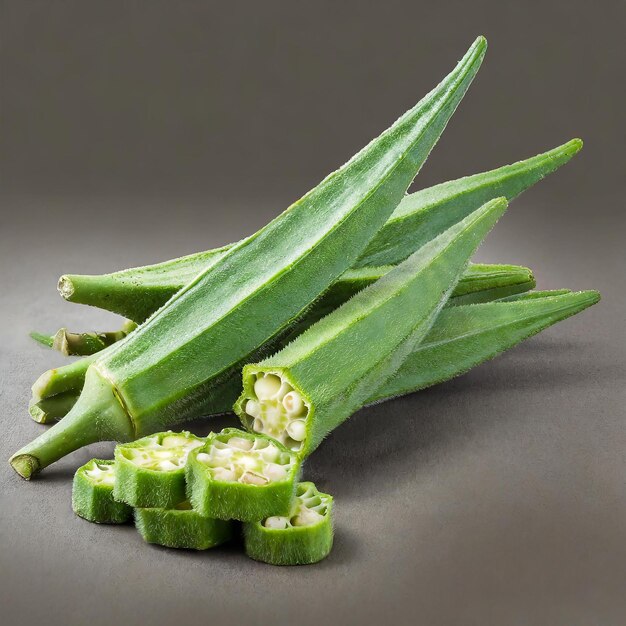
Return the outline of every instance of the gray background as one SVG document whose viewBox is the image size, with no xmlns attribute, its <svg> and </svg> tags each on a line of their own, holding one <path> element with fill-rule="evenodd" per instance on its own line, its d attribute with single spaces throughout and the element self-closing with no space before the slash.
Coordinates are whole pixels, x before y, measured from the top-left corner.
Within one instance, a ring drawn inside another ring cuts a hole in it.
<svg viewBox="0 0 626 626">
<path fill-rule="evenodd" d="M 132 528 L 97 527 L 74 517 L 69 506 L 74 467 L 113 448 L 107 443 L 74 453 L 28 485 L 0 464 L 0 612 L 4 623 L 91 624 L 200 622 L 266 624 L 370 623 L 603 625 L 624 624 L 626 579 L 624 255 L 623 2 L 287 2 L 1 1 L 1 64 L 0 379 L 1 459 L 42 431 L 27 416 L 28 389 L 38 374 L 62 360 L 27 339 L 28 330 L 108 328 L 119 322 L 111 315 L 61 302 L 54 287 L 61 272 L 102 272 L 159 260 L 226 243 L 254 231 L 353 154 L 442 78 L 478 33 L 491 42 L 484 67 L 413 188 L 524 158 L 579 135 L 587 141 L 583 153 L 565 168 L 518 199 L 478 253 L 479 260 L 528 264 L 534 268 L 541 288 L 598 288 L 602 303 L 452 382 L 359 413 L 332 436 L 307 463 L 307 477 L 337 496 L 337 544 L 326 562 L 306 568 L 274 568 L 249 561 L 237 545 L 197 554 L 146 546 Z M 197 423 L 197 433 L 221 425 Z"/>
</svg>

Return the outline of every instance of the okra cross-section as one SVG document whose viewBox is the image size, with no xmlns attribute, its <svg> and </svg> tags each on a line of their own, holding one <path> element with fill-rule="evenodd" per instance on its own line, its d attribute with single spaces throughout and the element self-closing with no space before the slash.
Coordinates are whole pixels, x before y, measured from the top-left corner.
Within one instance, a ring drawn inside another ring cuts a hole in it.
<svg viewBox="0 0 626 626">
<path fill-rule="evenodd" d="M 111 524 L 120 524 L 129 521 L 132 517 L 132 509 L 127 504 L 114 500 L 113 493 L 116 476 L 116 463 L 112 460 L 93 459 L 76 471 L 73 481 L 72 496 L 72 508 L 77 515 L 91 522 Z"/>
<path fill-rule="evenodd" d="M 185 499 L 185 474 L 184 470 L 188 455 L 194 449 L 203 445 L 204 440 L 184 431 L 178 434 L 168 431 L 143 438 L 131 443 L 117 446 L 115 452 L 117 464 L 117 478 L 114 491 L 115 498 L 134 507 L 147 507 L 170 508 L 175 506 Z"/>
<path fill-rule="evenodd" d="M 323 559 L 330 553 L 333 543 L 333 520 L 332 515 L 333 499 L 330 495 L 319 492 L 313 482 L 303 482 L 298 484 L 295 498 L 289 516 L 271 516 L 261 521 L 243 524 L 246 554 L 256 560 L 275 565 L 298 565 L 314 563 Z"/>
<path fill-rule="evenodd" d="M 172 548 L 203 550 L 217 546 L 231 539 L 233 535 L 233 522 L 215 519 L 202 516 L 192 509 L 189 501 L 185 501 L 170 509 L 158 508 L 135 508 L 135 524 L 138 531 L 146 542 Z"/>
<path fill-rule="evenodd" d="M 248 433 L 229 427 L 219 433 L 210 435 L 205 445 L 191 452 L 186 468 L 187 490 L 189 499 L 194 509 L 204 516 L 227 520 L 254 521 L 276 515 L 288 515 L 290 509 L 301 467 L 295 455 L 279 442 L 265 436 Z"/>
</svg>

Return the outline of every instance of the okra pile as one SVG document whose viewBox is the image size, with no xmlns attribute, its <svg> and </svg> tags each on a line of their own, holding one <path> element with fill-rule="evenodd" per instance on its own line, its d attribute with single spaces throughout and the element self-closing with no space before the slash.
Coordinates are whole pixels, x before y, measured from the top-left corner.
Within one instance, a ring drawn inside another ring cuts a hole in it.
<svg viewBox="0 0 626 626">
<path fill-rule="evenodd" d="M 103 308 L 127 318 L 118 331 L 31 333 L 35 341 L 64 355 L 82 357 L 43 373 L 34 383 L 28 412 L 34 421 L 51 427 L 10 457 L 12 468 L 27 480 L 72 451 L 98 441 L 117 441 L 113 459 L 94 459 L 76 471 L 71 502 L 76 515 L 95 523 L 120 524 L 133 520 L 144 541 L 172 548 L 207 550 L 240 535 L 250 558 L 275 565 L 310 564 L 327 557 L 333 545 L 333 498 L 303 478 L 307 459 L 329 435 L 362 407 L 415 392 L 458 376 L 548 327 L 600 301 L 597 291 L 537 291 L 533 270 L 519 265 L 471 263 L 475 252 L 514 198 L 569 161 L 583 146 L 578 138 L 527 159 L 406 194 L 479 70 L 488 44 L 480 36 L 444 80 L 347 162 L 257 232 L 236 243 L 147 266 L 100 275 L 64 274 L 57 287 L 65 301 Z M 233 426 L 205 437 L 170 430 L 189 419 L 231 414 Z M 374 436 L 385 437 L 384 423 Z"/>
</svg>

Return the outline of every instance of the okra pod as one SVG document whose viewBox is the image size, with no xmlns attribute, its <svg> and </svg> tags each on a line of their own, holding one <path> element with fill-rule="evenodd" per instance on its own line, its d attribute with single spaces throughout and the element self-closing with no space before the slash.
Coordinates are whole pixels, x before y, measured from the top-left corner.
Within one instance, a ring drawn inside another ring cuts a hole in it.
<svg viewBox="0 0 626 626">
<path fill-rule="evenodd" d="M 116 500 L 124 502 L 133 507 L 162 508 L 166 509 L 174 507 L 185 499 L 185 465 L 190 452 L 204 444 L 204 439 L 199 438 L 186 431 L 175 433 L 170 431 L 152 435 L 127 444 L 121 444 L 115 447 L 117 474 L 113 496 Z"/>
<path fill-rule="evenodd" d="M 365 404 L 372 394 L 398 371 L 403 362 L 425 336 L 459 279 L 471 256 L 506 208 L 506 199 L 500 198 L 488 203 L 425 245 L 375 283 L 360 292 L 342 306 L 315 324 L 276 354 L 258 363 L 246 365 L 243 370 L 243 392 L 233 408 L 247 429 L 273 437 L 304 458 L 314 451 L 325 436 Z"/>
<path fill-rule="evenodd" d="M 63 392 L 37 401 L 31 400 L 29 407 L 29 412 L 33 420 L 42 424 L 50 424 L 55 422 L 62 418 L 72 409 L 80 394 L 80 390 L 76 392 L 70 391 Z"/>
<path fill-rule="evenodd" d="M 124 523 L 132 519 L 132 509 L 127 504 L 116 501 L 113 496 L 113 492 L 116 479 L 116 465 L 114 460 L 107 460 L 93 459 L 76 471 L 73 481 L 72 494 L 72 508 L 77 515 L 91 522 L 109 524 L 119 524 Z"/>
<path fill-rule="evenodd" d="M 187 500 L 172 508 L 136 508 L 134 514 L 136 528 L 146 542 L 172 548 L 182 549 L 205 550 L 223 544 L 232 538 L 234 533 L 234 522 L 204 517 L 192 509 Z"/>
<path fill-rule="evenodd" d="M 194 510 L 207 517 L 245 521 L 254 521 L 275 515 L 288 515 L 301 471 L 301 463 L 293 453 L 272 438 L 253 434 L 233 428 L 228 428 L 218 433 L 212 433 L 203 447 L 197 448 L 190 453 L 186 468 L 187 494 Z"/>
<path fill-rule="evenodd" d="M 511 200 L 569 161 L 582 147 L 581 139 L 574 139 L 562 145 L 530 158 L 489 171 L 446 182 L 406 196 L 354 265 L 358 267 L 395 264 L 441 232 L 489 200 L 501 196 Z M 194 254 L 149 266 L 128 269 L 104 275 L 67 275 L 60 277 L 59 288 L 61 295 L 69 301 L 103 308 L 140 322 L 144 320 L 200 272 L 216 263 L 226 252 L 230 246 Z"/>
<path fill-rule="evenodd" d="M 466 372 L 475 366 L 496 356 L 527 338 L 556 323 L 576 314 L 600 301 L 600 294 L 596 291 L 568 292 L 564 289 L 552 292 L 544 291 L 516 296 L 509 301 L 495 302 L 446 308 L 440 315 L 424 340 L 403 363 L 396 376 L 388 381 L 371 396 L 368 403 L 378 402 L 417 391 L 448 380 Z"/>
<path fill-rule="evenodd" d="M 253 559 L 275 565 L 299 565 L 315 563 L 322 560 L 330 553 L 333 543 L 333 499 L 330 495 L 319 492 L 312 482 L 302 482 L 298 484 L 295 501 L 288 516 L 273 516 L 260 521 L 243 524 L 246 555 Z"/>
<path fill-rule="evenodd" d="M 224 387 L 236 385 L 236 375 L 244 361 L 253 360 L 259 349 L 280 337 L 294 320 L 352 264 L 398 204 L 449 120 L 480 66 L 486 47 L 485 39 L 479 38 L 445 80 L 347 163 L 257 233 L 229 249 L 210 269 L 200 273 L 147 321 L 121 341 L 113 345 L 88 368 L 82 394 L 68 415 L 36 440 L 20 450 L 9 460 L 16 471 L 25 479 L 75 449 L 99 440 L 129 441 L 213 411 L 214 403 L 222 398 Z"/>
</svg>

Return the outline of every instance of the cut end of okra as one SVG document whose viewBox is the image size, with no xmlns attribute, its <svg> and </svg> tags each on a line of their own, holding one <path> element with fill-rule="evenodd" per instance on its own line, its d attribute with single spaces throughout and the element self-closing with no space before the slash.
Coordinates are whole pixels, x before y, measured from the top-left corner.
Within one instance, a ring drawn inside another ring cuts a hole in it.
<svg viewBox="0 0 626 626">
<path fill-rule="evenodd" d="M 193 508 L 203 515 L 223 519 L 237 519 L 243 521 L 250 521 L 273 515 L 288 515 L 301 465 L 295 455 L 280 443 L 270 438 L 249 433 L 236 429 L 230 428 L 209 436 L 206 445 L 191 453 L 186 472 L 188 492 Z"/>
<path fill-rule="evenodd" d="M 93 459 L 77 470 L 73 480 L 72 499 L 72 506 L 75 513 L 81 517 L 95 523 L 114 524 L 124 523 L 132 518 L 132 509 L 127 504 L 114 500 L 113 493 L 116 477 L 116 465 L 114 460 L 108 460 Z"/>
<path fill-rule="evenodd" d="M 190 452 L 204 444 L 204 440 L 195 436 L 188 432 L 174 433 L 169 431 L 142 438 L 132 443 L 117 445 L 115 452 L 115 457 L 118 464 L 118 477 L 115 488 L 115 497 L 134 507 L 148 507 L 171 508 L 185 499 L 185 486 L 184 469 Z"/>
<path fill-rule="evenodd" d="M 277 373 L 260 372 L 255 374 L 251 389 L 248 390 L 248 395 L 241 403 L 246 427 L 255 432 L 269 436 L 279 441 L 289 449 L 296 452 L 301 450 L 307 431 L 307 419 L 311 409 L 310 404 L 284 377 Z"/>
<path fill-rule="evenodd" d="M 194 511 L 188 501 L 184 501 L 172 509 L 154 508 L 135 508 L 135 524 L 138 531 L 146 542 L 172 548 L 184 549 L 203 550 L 222 544 L 233 537 L 233 522 L 205 517 Z"/>
<path fill-rule="evenodd" d="M 256 560 L 277 565 L 297 565 L 318 562 L 327 556 L 331 550 L 333 542 L 333 526 L 332 513 L 333 499 L 330 495 L 319 492 L 312 482 L 303 482 L 298 484 L 295 498 L 289 516 L 272 516 L 261 521 L 244 525 L 244 531 L 246 554 Z"/>
</svg>

